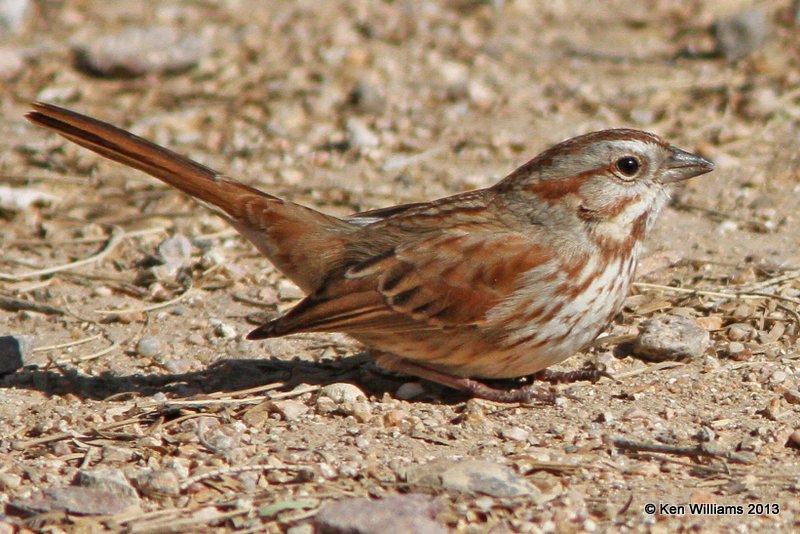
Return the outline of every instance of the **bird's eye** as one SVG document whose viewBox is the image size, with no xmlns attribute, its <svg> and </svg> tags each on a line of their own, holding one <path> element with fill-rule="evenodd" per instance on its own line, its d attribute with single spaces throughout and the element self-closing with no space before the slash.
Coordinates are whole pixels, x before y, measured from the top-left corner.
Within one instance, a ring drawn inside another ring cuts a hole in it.
<svg viewBox="0 0 800 534">
<path fill-rule="evenodd" d="M 632 177 L 637 174 L 641 166 L 639 161 L 636 157 L 630 156 L 625 156 L 616 161 L 615 165 L 618 170 L 622 174 L 627 177 Z"/>
</svg>

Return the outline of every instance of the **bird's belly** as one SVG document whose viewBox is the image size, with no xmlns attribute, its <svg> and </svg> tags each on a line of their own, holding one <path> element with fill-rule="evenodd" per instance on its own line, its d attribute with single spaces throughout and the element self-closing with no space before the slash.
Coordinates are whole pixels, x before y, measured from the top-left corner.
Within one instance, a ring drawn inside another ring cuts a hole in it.
<svg viewBox="0 0 800 534">
<path fill-rule="evenodd" d="M 479 378 L 510 378 L 530 375 L 562 361 L 588 345 L 620 310 L 627 294 L 635 266 L 635 256 L 606 263 L 601 267 L 587 263 L 582 271 L 568 275 L 546 285 L 533 285 L 520 290 L 499 309 L 491 311 L 485 324 L 405 333 L 397 336 L 372 336 L 368 334 L 356 335 L 358 339 L 370 347 L 396 355 L 456 376 Z"/>
</svg>

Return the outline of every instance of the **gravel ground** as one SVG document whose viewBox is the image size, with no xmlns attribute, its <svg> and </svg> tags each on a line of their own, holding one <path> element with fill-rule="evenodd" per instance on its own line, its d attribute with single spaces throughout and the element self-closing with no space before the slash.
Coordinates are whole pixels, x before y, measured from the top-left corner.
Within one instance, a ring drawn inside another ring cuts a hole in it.
<svg viewBox="0 0 800 534">
<path fill-rule="evenodd" d="M 800 199 L 800 31 L 789 1 L 614 1 L 601 4 L 566 0 L 538 1 L 163 1 L 45 1 L 0 2 L 0 337 L 0 396 L 0 532 L 387 532 L 727 532 L 796 531 L 800 526 L 800 392 L 798 362 L 800 263 L 796 225 Z M 648 242 L 634 292 L 604 340 L 558 367 L 577 370 L 587 362 L 604 364 L 616 379 L 562 387 L 554 404 L 505 405 L 469 400 L 431 384 L 384 373 L 345 335 L 302 335 L 256 343 L 242 338 L 256 323 L 291 307 L 303 295 L 220 220 L 195 202 L 139 173 L 101 159 L 27 123 L 23 117 L 31 100 L 51 101 L 120 125 L 272 193 L 336 214 L 432 198 L 493 183 L 544 148 L 567 137 L 606 127 L 644 128 L 715 161 L 718 170 L 679 189 Z"/>
</svg>

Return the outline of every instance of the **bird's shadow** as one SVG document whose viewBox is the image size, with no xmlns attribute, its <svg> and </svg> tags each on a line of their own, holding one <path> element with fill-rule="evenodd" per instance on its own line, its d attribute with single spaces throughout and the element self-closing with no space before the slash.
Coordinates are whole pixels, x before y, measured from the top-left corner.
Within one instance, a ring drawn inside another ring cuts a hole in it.
<svg viewBox="0 0 800 534">
<path fill-rule="evenodd" d="M 122 376 L 109 373 L 93 376 L 80 373 L 76 368 L 61 366 L 28 366 L 0 377 L 0 389 L 29 389 L 56 396 L 72 395 L 85 399 L 101 400 L 151 396 L 161 392 L 175 399 L 213 393 L 239 391 L 277 383 L 283 384 L 277 390 L 290 390 L 301 384 L 324 385 L 339 382 L 352 383 L 368 394 L 380 398 L 386 393 L 394 393 L 401 384 L 415 378 L 388 375 L 376 367 L 365 352 L 333 362 L 318 363 L 299 360 L 286 361 L 277 358 L 259 359 L 227 359 L 215 363 L 202 370 L 184 373 L 162 374 L 140 373 Z M 457 392 L 439 390 L 434 395 L 438 402 L 451 403 L 462 402 L 465 397 Z"/>
<path fill-rule="evenodd" d="M 217 362 L 204 369 L 185 373 L 159 374 L 140 373 L 122 376 L 106 373 L 96 376 L 85 375 L 68 366 L 28 366 L 13 373 L 0 377 L 0 388 L 12 388 L 36 390 L 51 395 L 74 395 L 82 398 L 98 400 L 131 396 L 150 396 L 160 392 L 172 396 L 183 397 L 219 392 L 232 392 L 277 383 L 285 384 L 280 389 L 291 389 L 300 384 L 323 385 L 335 382 L 351 382 L 361 387 L 366 384 L 380 385 L 382 381 L 364 380 L 364 375 L 370 375 L 376 372 L 364 355 L 356 355 L 338 362 L 328 363 L 316 363 L 298 360 L 288 361 L 276 358 L 262 359 L 228 359 Z M 384 392 L 393 386 L 386 382 Z"/>
</svg>

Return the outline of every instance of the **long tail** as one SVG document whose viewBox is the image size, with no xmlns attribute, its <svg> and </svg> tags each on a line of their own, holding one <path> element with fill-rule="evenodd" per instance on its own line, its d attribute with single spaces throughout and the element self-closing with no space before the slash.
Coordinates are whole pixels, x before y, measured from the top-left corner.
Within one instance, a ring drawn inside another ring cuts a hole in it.
<svg viewBox="0 0 800 534">
<path fill-rule="evenodd" d="M 33 123 L 50 129 L 69 140 L 110 159 L 142 171 L 216 208 L 243 236 L 249 240 L 283 272 L 308 293 L 315 288 L 338 260 L 344 249 L 343 236 L 354 227 L 342 220 L 284 200 L 223 176 L 214 170 L 124 130 L 98 120 L 51 104 L 35 103 L 26 118 Z"/>
</svg>

